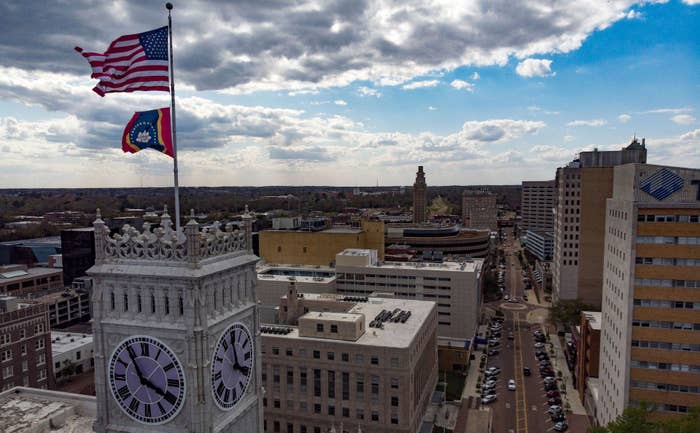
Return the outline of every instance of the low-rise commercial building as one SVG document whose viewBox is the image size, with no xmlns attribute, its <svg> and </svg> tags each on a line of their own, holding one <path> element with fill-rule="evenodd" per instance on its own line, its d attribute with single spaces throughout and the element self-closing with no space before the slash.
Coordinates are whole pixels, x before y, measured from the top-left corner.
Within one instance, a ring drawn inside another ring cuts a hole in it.
<svg viewBox="0 0 700 433">
<path fill-rule="evenodd" d="M 370 296 L 376 293 L 386 293 L 397 298 L 413 299 L 437 302 L 438 336 L 471 341 L 476 332 L 481 302 L 480 277 L 483 260 L 476 259 L 460 262 L 427 263 L 405 262 L 380 262 L 374 250 L 347 249 L 336 256 L 336 290 L 338 294 L 357 296 Z"/>
<path fill-rule="evenodd" d="M 291 283 L 289 292 L 282 300 L 280 311 L 286 322 L 294 325 L 261 326 L 263 352 L 262 379 L 266 392 L 263 402 L 266 432 L 287 431 L 317 433 L 326 432 L 333 428 L 371 433 L 398 432 L 414 433 L 418 431 L 438 377 L 437 342 L 437 309 L 435 303 L 402 299 L 360 298 L 353 299 L 339 295 L 299 294 Z"/>
<path fill-rule="evenodd" d="M 17 297 L 0 296 L 0 390 L 6 390 L 16 386 L 28 386 L 40 388 L 52 388 L 54 383 L 53 376 L 48 315 L 45 305 L 41 304 L 21 302 Z"/>
<path fill-rule="evenodd" d="M 600 329 L 602 316 L 602 312 L 584 311 L 581 314 L 581 321 L 578 330 L 579 334 L 577 351 L 576 378 L 576 385 L 581 401 L 585 403 L 587 391 L 586 389 L 589 378 L 597 378 L 599 374 L 600 336 Z"/>
<path fill-rule="evenodd" d="M 62 288 L 64 289 L 52 290 L 31 299 L 35 302 L 45 304 L 49 313 L 50 326 L 53 328 L 60 328 L 82 321 L 89 320 L 90 316 L 90 293 L 86 290 L 77 290 L 70 288 Z"/>
<path fill-rule="evenodd" d="M 93 370 L 94 364 L 93 336 L 90 334 L 82 334 L 67 332 L 51 331 L 51 349 L 53 360 L 55 378 L 57 382 L 64 380 L 74 375 Z"/>
<path fill-rule="evenodd" d="M 333 228 L 317 231 L 287 230 L 264 230 L 259 233 L 260 257 L 269 263 L 332 266 L 336 254 L 347 248 L 367 248 L 376 249 L 382 258 L 384 253 L 384 223 L 380 221 L 362 221 L 361 228 Z"/>
<path fill-rule="evenodd" d="M 63 273 L 61 268 L 52 268 L 36 267 L 30 268 L 25 265 L 9 265 L 0 267 L 0 294 L 10 296 L 21 296 L 44 290 L 63 287 Z"/>
</svg>

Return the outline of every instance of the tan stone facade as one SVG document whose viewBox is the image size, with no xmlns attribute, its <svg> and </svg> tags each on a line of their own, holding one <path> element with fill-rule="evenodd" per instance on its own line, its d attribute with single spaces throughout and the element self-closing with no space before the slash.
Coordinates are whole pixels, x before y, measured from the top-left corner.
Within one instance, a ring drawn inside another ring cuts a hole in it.
<svg viewBox="0 0 700 433">
<path fill-rule="evenodd" d="M 462 198 L 462 220 L 465 227 L 479 229 L 486 229 L 493 231 L 498 229 L 496 196 L 487 191 L 480 191 L 464 190 Z"/>
<path fill-rule="evenodd" d="M 384 256 L 384 223 L 379 221 L 363 221 L 361 229 L 332 229 L 313 232 L 290 230 L 267 230 L 259 233 L 259 245 L 261 258 L 270 263 L 331 266 L 335 259 L 335 255 L 347 248 L 361 248 L 376 249 L 382 260 Z"/>
<path fill-rule="evenodd" d="M 637 164 L 615 167 L 614 197 L 607 201 L 604 289 L 602 319 L 600 368 L 601 398 L 599 403 L 598 422 L 606 423 L 618 416 L 627 405 L 645 401 L 655 404 L 660 416 L 672 416 L 700 405 L 700 202 L 698 192 L 700 170 Z"/>
<path fill-rule="evenodd" d="M 265 432 L 326 433 L 333 427 L 338 431 L 361 431 L 369 433 L 400 432 L 417 433 L 437 380 L 437 310 L 433 302 L 372 298 L 360 303 L 344 301 L 342 296 L 307 295 L 301 298 L 293 288 L 283 301 L 281 311 L 287 310 L 302 314 L 298 319 L 299 326 L 263 327 L 262 335 Z M 383 310 L 392 312 L 397 309 L 413 313 L 404 323 L 385 321 L 381 328 L 369 327 L 377 313 Z M 271 329 L 287 329 L 284 334 L 272 333 Z"/>
<path fill-rule="evenodd" d="M 547 181 L 523 181 L 521 193 L 521 219 L 520 226 L 521 230 L 543 231 L 548 232 L 552 231 L 554 226 L 553 219 L 553 211 L 555 200 L 555 180 L 549 180 Z"/>
<path fill-rule="evenodd" d="M 591 312 L 585 311 L 581 313 L 580 334 L 577 350 L 576 381 L 576 387 L 582 402 L 585 404 L 586 393 L 586 389 L 589 377 L 597 378 L 599 374 L 600 338 L 600 326 L 602 316 L 600 312 Z"/>
</svg>

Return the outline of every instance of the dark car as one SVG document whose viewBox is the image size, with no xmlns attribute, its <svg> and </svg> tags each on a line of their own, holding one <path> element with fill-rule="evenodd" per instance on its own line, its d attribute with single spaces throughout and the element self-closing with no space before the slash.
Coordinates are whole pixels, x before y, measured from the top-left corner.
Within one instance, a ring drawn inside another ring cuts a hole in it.
<svg viewBox="0 0 700 433">
<path fill-rule="evenodd" d="M 551 366 L 551 362 L 548 360 L 543 360 L 539 362 L 540 367 L 547 367 Z"/>
<path fill-rule="evenodd" d="M 524 366 L 523 371 L 524 376 L 529 376 L 531 375 L 531 371 L 529 367 L 525 367 Z"/>
<path fill-rule="evenodd" d="M 561 396 L 560 395 L 559 391 L 555 389 L 555 390 L 546 391 L 548 392 L 546 394 L 548 398 L 557 397 Z"/>
<path fill-rule="evenodd" d="M 492 349 L 494 350 L 489 350 L 488 352 L 488 356 L 494 356 L 498 354 L 499 352 L 499 350 Z"/>
<path fill-rule="evenodd" d="M 551 418 L 552 422 L 565 422 L 566 420 L 566 418 L 564 414 L 562 413 L 557 413 L 555 414 L 551 414 Z"/>
<path fill-rule="evenodd" d="M 554 374 L 554 371 L 550 369 L 551 370 L 544 370 L 540 371 L 540 374 L 542 378 L 555 375 Z"/>
<path fill-rule="evenodd" d="M 557 384 L 552 382 L 553 383 L 548 383 L 544 384 L 544 389 L 547 391 L 556 390 L 558 389 Z"/>
<path fill-rule="evenodd" d="M 551 397 L 553 398 L 549 398 L 547 402 L 548 402 L 549 405 L 560 405 L 562 401 L 561 398 L 557 397 Z"/>
</svg>

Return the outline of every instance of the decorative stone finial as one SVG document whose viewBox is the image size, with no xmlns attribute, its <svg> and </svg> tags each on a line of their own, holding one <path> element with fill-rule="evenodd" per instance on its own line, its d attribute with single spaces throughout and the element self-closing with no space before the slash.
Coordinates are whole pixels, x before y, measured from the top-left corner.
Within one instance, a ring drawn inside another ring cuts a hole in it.
<svg viewBox="0 0 700 433">
<path fill-rule="evenodd" d="M 97 220 L 101 219 L 101 210 L 102 209 L 98 208 L 96 210 L 96 218 Z"/>
<path fill-rule="evenodd" d="M 191 208 L 190 211 L 190 216 L 193 220 L 195 217 L 195 212 L 193 208 Z"/>
<path fill-rule="evenodd" d="M 164 205 L 163 216 L 169 216 L 168 213 L 168 209 L 167 204 Z"/>
</svg>

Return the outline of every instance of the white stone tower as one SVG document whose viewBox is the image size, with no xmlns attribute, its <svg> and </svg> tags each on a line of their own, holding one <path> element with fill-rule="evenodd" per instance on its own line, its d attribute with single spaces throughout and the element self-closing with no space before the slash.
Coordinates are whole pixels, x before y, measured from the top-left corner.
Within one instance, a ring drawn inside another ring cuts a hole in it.
<svg viewBox="0 0 700 433">
<path fill-rule="evenodd" d="M 259 433 L 263 431 L 260 379 L 261 364 L 258 316 L 255 301 L 255 264 L 258 259 L 252 252 L 252 219 L 246 206 L 245 230 L 233 230 L 231 226 L 221 227 L 218 222 L 208 229 L 201 230 L 193 217 L 181 232 L 174 231 L 167 210 L 163 214 L 160 227 L 153 230 L 146 222 L 142 233 L 127 225 L 113 238 L 98 213 L 95 223 L 96 262 L 87 273 L 94 278 L 93 298 L 95 350 L 95 381 L 97 400 L 97 416 L 94 428 L 97 433 Z"/>
</svg>

